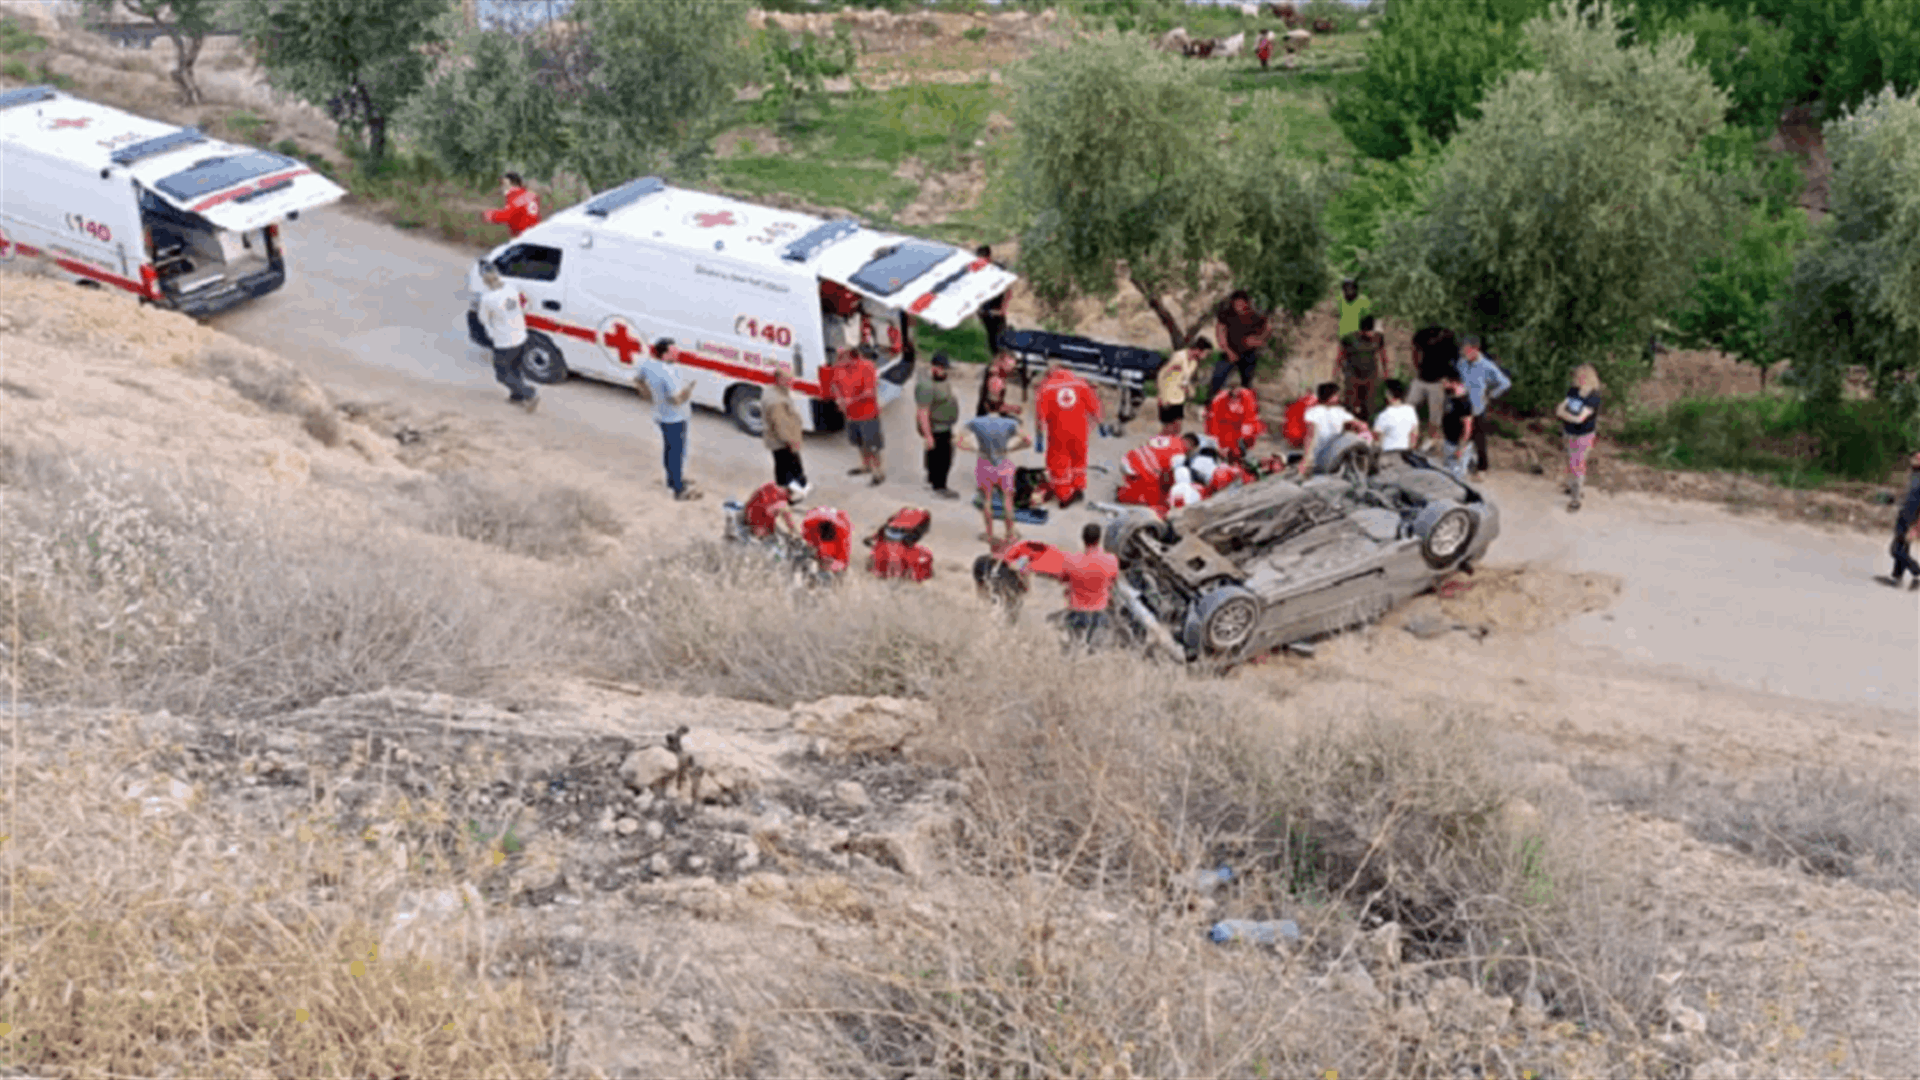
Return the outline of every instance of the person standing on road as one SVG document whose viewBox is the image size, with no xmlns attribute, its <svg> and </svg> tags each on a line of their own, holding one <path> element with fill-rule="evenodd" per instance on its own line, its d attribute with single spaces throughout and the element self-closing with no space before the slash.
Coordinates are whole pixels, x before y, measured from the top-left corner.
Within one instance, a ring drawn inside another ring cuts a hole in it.
<svg viewBox="0 0 1920 1080">
<path fill-rule="evenodd" d="M 944 352 L 936 352 L 931 360 L 928 374 L 916 382 L 915 395 L 918 428 L 924 443 L 924 460 L 929 486 L 938 497 L 957 500 L 958 494 L 947 486 L 954 453 L 953 430 L 959 419 L 960 407 L 949 380 L 951 361 Z"/>
<path fill-rule="evenodd" d="M 1413 438 L 1413 446 L 1430 453 L 1436 444 L 1438 428 L 1447 401 L 1441 383 L 1448 374 L 1457 371 L 1459 362 L 1459 346 L 1451 330 L 1431 324 L 1413 334 L 1409 365 L 1403 373 L 1403 379 L 1410 384 L 1406 403 L 1415 408 L 1421 419 Z"/>
<path fill-rule="evenodd" d="M 834 395 L 846 419 L 850 442 L 860 452 L 861 464 L 848 472 L 852 476 L 870 475 L 872 487 L 885 483 L 883 454 L 884 436 L 879 417 L 878 378 L 871 346 L 862 346 L 859 350 L 849 350 L 837 368 L 833 388 Z"/>
<path fill-rule="evenodd" d="M 1471 440 L 1477 424 L 1472 400 L 1459 374 L 1453 372 L 1443 379 L 1442 386 L 1447 397 L 1440 424 L 1443 441 L 1442 458 L 1443 468 L 1457 480 L 1465 482 L 1472 460 L 1473 446 Z"/>
<path fill-rule="evenodd" d="M 980 493 L 985 530 L 980 539 L 992 546 L 996 496 L 1005 521 L 1005 544 L 1017 540 L 1015 525 L 1015 466 L 1012 453 L 1030 444 L 1020 429 L 1017 404 L 1003 403 L 1000 412 L 974 418 L 968 422 L 957 438 L 960 446 L 978 455 L 975 467 L 976 485 Z"/>
<path fill-rule="evenodd" d="M 481 273 L 486 290 L 480 299 L 480 314 L 492 347 L 491 352 L 496 380 L 509 390 L 508 403 L 520 406 L 531 414 L 538 408 L 538 394 L 527 381 L 522 368 L 522 359 L 527 340 L 525 317 L 519 290 L 507 287 L 503 278 L 494 267 L 488 266 Z"/>
<path fill-rule="evenodd" d="M 1511 380 L 1491 359 L 1482 353 L 1480 338 L 1469 336 L 1462 341 L 1459 366 L 1460 378 L 1467 391 L 1473 410 L 1472 437 L 1474 449 L 1473 472 L 1482 473 L 1489 468 L 1487 439 L 1490 426 L 1486 415 L 1489 404 L 1511 388 Z"/>
<path fill-rule="evenodd" d="M 1893 541 L 1889 550 L 1894 562 L 1892 574 L 1875 578 L 1882 583 L 1898 589 L 1904 576 L 1911 575 L 1913 579 L 1907 587 L 1912 591 L 1920 591 L 1920 562 L 1916 561 L 1911 552 L 1911 544 L 1920 540 L 1920 450 L 1910 456 L 1910 473 L 1909 486 L 1896 519 Z"/>
<path fill-rule="evenodd" d="M 1380 376 L 1385 345 L 1384 336 L 1375 329 L 1376 321 L 1372 314 L 1361 316 L 1358 329 L 1340 339 L 1331 377 L 1344 383 L 1346 408 L 1356 416 L 1370 415 Z"/>
<path fill-rule="evenodd" d="M 1601 402 L 1600 383 L 1594 366 L 1582 364 L 1573 371 L 1573 384 L 1566 397 L 1555 409 L 1555 414 L 1563 423 L 1563 432 L 1567 441 L 1569 469 L 1568 497 L 1568 512 L 1578 511 L 1581 506 L 1588 457 L 1597 437 L 1597 420 Z"/>
<path fill-rule="evenodd" d="M 1065 555 L 1060 575 L 1066 584 L 1068 607 L 1065 620 L 1071 642 L 1091 647 L 1097 645 L 1107 624 L 1112 586 L 1119 576 L 1119 566 L 1115 556 L 1103 548 L 1103 525 L 1089 521 L 1082 529 L 1083 552 Z"/>
<path fill-rule="evenodd" d="M 1102 419 L 1101 403 L 1092 386 L 1057 360 L 1036 395 L 1036 426 L 1043 439 L 1048 483 L 1060 508 L 1068 508 L 1083 498 L 1087 484 L 1090 430 Z"/>
<path fill-rule="evenodd" d="M 502 208 L 484 212 L 484 218 L 489 222 L 508 226 L 511 236 L 516 238 L 540 222 L 540 207 L 538 197 L 525 187 L 523 180 L 518 173 L 509 171 L 502 175 L 502 193 L 505 204 Z"/>
<path fill-rule="evenodd" d="M 662 337 L 652 344 L 648 359 L 641 363 L 633 380 L 636 390 L 654 404 L 654 418 L 663 438 L 663 459 L 667 483 L 677 501 L 691 501 L 699 499 L 702 493 L 685 481 L 683 474 L 690 418 L 689 401 L 694 388 L 691 380 L 683 378 L 678 370 L 676 346 L 672 339 Z"/>
<path fill-rule="evenodd" d="M 1011 286 L 1006 290 L 990 298 L 980 306 L 977 313 L 987 336 L 987 349 L 990 357 L 1002 349 L 1001 340 L 1008 328 L 1006 309 Z M 978 259 L 992 261 L 992 251 L 989 245 L 980 245 L 974 253 Z"/>
<path fill-rule="evenodd" d="M 773 383 L 762 396 L 763 442 L 772 453 L 775 479 L 774 483 L 784 488 L 796 485 L 803 491 L 809 488 L 801 455 L 804 427 L 791 395 L 792 371 L 786 365 L 775 369 Z"/>
<path fill-rule="evenodd" d="M 1234 370 L 1239 371 L 1242 386 L 1249 389 L 1253 387 L 1258 364 L 1269 337 L 1271 326 L 1269 317 L 1254 308 L 1249 294 L 1244 290 L 1235 290 L 1216 311 L 1216 334 L 1223 352 L 1212 373 L 1207 400 L 1211 401 L 1221 392 Z"/>
<path fill-rule="evenodd" d="M 1204 358 L 1212 349 L 1212 343 L 1203 336 L 1195 339 L 1184 349 L 1176 349 L 1156 374 L 1156 394 L 1161 435 L 1176 438 L 1182 434 L 1187 402 L 1194 381 Z"/>
</svg>

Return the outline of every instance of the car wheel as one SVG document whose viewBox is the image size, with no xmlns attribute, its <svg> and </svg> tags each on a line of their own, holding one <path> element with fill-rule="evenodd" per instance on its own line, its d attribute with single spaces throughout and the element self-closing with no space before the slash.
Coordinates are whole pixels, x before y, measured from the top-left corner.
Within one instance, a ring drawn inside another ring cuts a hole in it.
<svg viewBox="0 0 1920 1080">
<path fill-rule="evenodd" d="M 1107 526 L 1104 542 L 1104 547 L 1123 563 L 1128 563 L 1138 558 L 1141 553 L 1138 544 L 1140 538 L 1150 536 L 1163 541 L 1168 540 L 1169 526 L 1154 514 L 1141 510 L 1128 510 L 1111 520 Z"/>
<path fill-rule="evenodd" d="M 1448 500 L 1437 500 L 1426 505 L 1414 519 L 1414 534 L 1420 538 L 1422 556 L 1430 567 L 1437 570 L 1449 569 L 1464 558 L 1476 534 L 1478 522 L 1472 511 Z"/>
<path fill-rule="evenodd" d="M 569 373 L 561 352 L 551 339 L 542 333 L 529 331 L 521 359 L 522 372 L 533 382 L 545 385 L 553 385 L 565 381 Z"/>
<path fill-rule="evenodd" d="M 758 436 L 763 434 L 765 426 L 760 387 L 751 385 L 740 385 L 731 389 L 726 396 L 726 409 L 729 416 L 740 429 L 749 435 Z"/>
<path fill-rule="evenodd" d="M 1203 655 L 1231 654 L 1243 648 L 1253 637 L 1259 622 L 1260 602 L 1252 591 L 1239 584 L 1226 584 L 1214 588 L 1203 594 L 1194 606 L 1192 618 L 1197 634 L 1197 643 Z"/>
</svg>

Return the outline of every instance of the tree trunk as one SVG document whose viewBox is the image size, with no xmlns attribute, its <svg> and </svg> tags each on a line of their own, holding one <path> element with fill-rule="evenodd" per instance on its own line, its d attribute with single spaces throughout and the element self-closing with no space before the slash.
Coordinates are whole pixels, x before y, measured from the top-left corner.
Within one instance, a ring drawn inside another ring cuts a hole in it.
<svg viewBox="0 0 1920 1080">
<path fill-rule="evenodd" d="M 184 104 L 197 105 L 203 100 L 194 75 L 194 68 L 204 43 L 204 35 L 187 35 L 176 29 L 170 29 L 168 35 L 174 47 L 176 61 L 171 77 L 179 89 Z"/>
<path fill-rule="evenodd" d="M 383 162 L 387 151 L 387 119 L 382 113 L 369 108 L 366 118 L 368 145 L 368 154 L 370 166 L 376 167 Z"/>
<path fill-rule="evenodd" d="M 1172 350 L 1176 351 L 1186 346 L 1205 324 L 1210 314 L 1204 312 L 1183 330 L 1175 315 L 1166 304 L 1156 289 L 1136 276 L 1129 274 L 1128 279 L 1142 295 L 1169 334 Z"/>
</svg>

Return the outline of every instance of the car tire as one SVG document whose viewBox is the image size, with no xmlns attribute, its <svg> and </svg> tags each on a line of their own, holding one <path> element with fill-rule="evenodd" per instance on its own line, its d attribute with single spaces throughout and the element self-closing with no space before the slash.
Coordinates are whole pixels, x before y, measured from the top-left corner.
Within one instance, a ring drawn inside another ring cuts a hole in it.
<svg viewBox="0 0 1920 1080">
<path fill-rule="evenodd" d="M 556 385 L 568 379 L 569 370 L 559 349 L 551 339 L 542 333 L 529 331 L 521 357 L 521 368 L 526 378 L 535 383 L 545 385 Z"/>
<path fill-rule="evenodd" d="M 1371 448 L 1365 441 L 1350 433 L 1343 432 L 1319 451 L 1316 457 L 1314 472 L 1324 475 L 1336 476 L 1351 480 L 1363 479 L 1372 473 Z"/>
<path fill-rule="evenodd" d="M 1193 606 L 1190 621 L 1194 638 L 1188 645 L 1195 647 L 1202 657 L 1222 657 L 1240 652 L 1253 638 L 1258 627 L 1261 612 L 1259 599 L 1251 590 L 1237 583 L 1217 586 L 1202 594 Z"/>
<path fill-rule="evenodd" d="M 1108 523 L 1104 539 L 1104 547 L 1125 565 L 1140 557 L 1136 541 L 1145 535 L 1164 541 L 1169 539 L 1170 529 L 1166 522 L 1150 512 L 1142 510 L 1128 510 L 1115 517 Z"/>
<path fill-rule="evenodd" d="M 1450 500 L 1435 500 L 1422 508 L 1413 523 L 1413 532 L 1420 540 L 1423 559 L 1434 570 L 1446 570 L 1463 561 L 1477 533 L 1478 521 L 1472 511 Z"/>
<path fill-rule="evenodd" d="M 728 391 L 726 398 L 726 410 L 728 415 L 743 432 L 756 437 L 764 433 L 765 425 L 761 399 L 763 393 L 758 385 L 739 385 Z"/>
</svg>

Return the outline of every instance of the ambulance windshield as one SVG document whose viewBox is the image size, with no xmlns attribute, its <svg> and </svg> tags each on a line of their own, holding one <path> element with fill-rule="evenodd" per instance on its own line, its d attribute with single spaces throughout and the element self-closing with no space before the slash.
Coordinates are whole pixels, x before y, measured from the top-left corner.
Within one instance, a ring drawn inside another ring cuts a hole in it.
<svg viewBox="0 0 1920 1080">
<path fill-rule="evenodd" d="M 187 201 L 281 170 L 301 168 L 298 162 L 274 153 L 258 151 L 207 159 L 186 170 L 172 175 L 154 184 L 155 189 L 176 200 Z"/>
<path fill-rule="evenodd" d="M 880 252 L 849 278 L 849 282 L 869 294 L 878 297 L 891 296 L 932 270 L 955 253 L 955 249 L 949 246 L 925 241 L 909 240 Z"/>
</svg>

